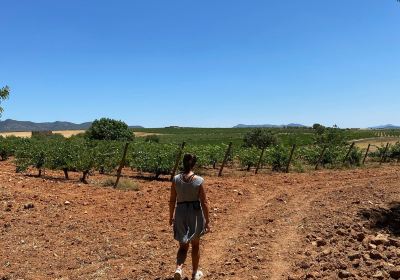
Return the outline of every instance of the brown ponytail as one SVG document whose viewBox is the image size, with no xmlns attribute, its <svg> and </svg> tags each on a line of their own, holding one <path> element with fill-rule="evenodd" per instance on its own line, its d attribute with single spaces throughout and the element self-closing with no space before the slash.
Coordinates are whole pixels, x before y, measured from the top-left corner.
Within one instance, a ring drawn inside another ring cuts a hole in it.
<svg viewBox="0 0 400 280">
<path fill-rule="evenodd" d="M 183 158 L 183 169 L 184 173 L 188 173 L 193 170 L 194 167 L 197 161 L 197 157 L 195 155 L 191 154 L 185 154 Z"/>
</svg>

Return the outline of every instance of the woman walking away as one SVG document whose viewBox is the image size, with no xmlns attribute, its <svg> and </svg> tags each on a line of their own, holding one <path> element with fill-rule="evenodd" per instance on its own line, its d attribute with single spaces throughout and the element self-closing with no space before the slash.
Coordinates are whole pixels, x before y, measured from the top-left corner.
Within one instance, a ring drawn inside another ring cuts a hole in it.
<svg viewBox="0 0 400 280">
<path fill-rule="evenodd" d="M 190 154 L 186 154 L 183 159 L 183 166 L 184 170 L 181 174 L 174 176 L 171 188 L 170 203 L 170 225 L 173 225 L 174 237 L 179 243 L 179 249 L 177 255 L 177 268 L 174 276 L 174 280 L 181 280 L 183 276 L 183 266 L 185 262 L 190 244 L 192 245 L 192 264 L 193 268 L 192 279 L 197 280 L 202 279 L 203 273 L 199 270 L 200 250 L 200 237 L 210 231 L 209 220 L 209 215 L 208 204 L 204 188 L 204 179 L 194 174 L 193 169 L 196 163 L 196 156 Z"/>
</svg>

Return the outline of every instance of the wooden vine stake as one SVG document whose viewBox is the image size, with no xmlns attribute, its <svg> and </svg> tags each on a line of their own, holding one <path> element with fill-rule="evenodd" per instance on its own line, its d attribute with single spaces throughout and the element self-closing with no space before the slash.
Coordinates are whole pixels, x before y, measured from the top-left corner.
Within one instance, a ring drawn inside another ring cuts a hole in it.
<svg viewBox="0 0 400 280">
<path fill-rule="evenodd" d="M 259 169 L 261 166 L 262 159 L 265 151 L 266 147 L 263 147 L 261 152 L 260 157 L 258 161 L 257 166 L 255 172 L 255 174 L 257 174 Z"/>
<path fill-rule="evenodd" d="M 117 187 L 119 183 L 123 167 L 125 166 L 125 164 L 128 148 L 130 143 L 128 141 L 125 145 L 123 152 L 122 158 L 118 169 L 117 172 L 117 177 L 116 181 L 114 185 L 114 188 L 118 188 Z"/>
<path fill-rule="evenodd" d="M 327 148 L 327 146 L 324 146 L 322 151 L 319 157 L 315 167 L 315 170 L 318 170 L 319 164 L 320 164 L 322 160 L 324 155 Z"/>
<path fill-rule="evenodd" d="M 226 163 L 232 147 L 232 144 L 234 143 L 230 142 L 225 154 L 224 159 L 222 163 L 221 168 L 220 168 L 218 176 L 221 177 L 222 175 L 222 173 Z"/>
<path fill-rule="evenodd" d="M 184 149 L 186 144 L 186 142 L 183 142 L 180 147 L 178 152 L 174 167 L 172 171 L 170 180 L 172 181 L 175 175 L 179 165 L 182 155 Z"/>
<path fill-rule="evenodd" d="M 362 164 L 364 165 L 366 160 L 368 156 L 369 151 L 371 146 L 371 144 L 368 144 L 368 146 L 365 154 L 363 160 Z"/>
<path fill-rule="evenodd" d="M 286 173 L 289 173 L 291 161 L 292 161 L 293 155 L 296 148 L 296 144 L 293 144 L 290 154 L 288 162 L 286 168 Z"/>
<path fill-rule="evenodd" d="M 347 161 L 350 154 L 353 148 L 354 148 L 355 142 L 353 142 L 350 146 L 348 151 L 343 161 L 343 164 L 347 162 L 345 161 Z"/>
<path fill-rule="evenodd" d="M 390 144 L 389 145 L 389 141 L 386 145 L 385 149 L 380 161 L 380 164 L 382 164 L 386 159 L 387 152 Z"/>
</svg>

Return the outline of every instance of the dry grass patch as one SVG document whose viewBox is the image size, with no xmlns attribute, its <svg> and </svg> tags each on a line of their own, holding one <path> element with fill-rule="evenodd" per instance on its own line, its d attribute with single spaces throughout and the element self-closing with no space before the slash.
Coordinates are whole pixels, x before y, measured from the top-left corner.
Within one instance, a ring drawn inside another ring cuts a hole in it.
<svg viewBox="0 0 400 280">
<path fill-rule="evenodd" d="M 24 138 L 30 138 L 32 136 L 32 132 L 2 132 L 1 131 L 0 136 L 7 137 L 12 136 Z"/>
<path fill-rule="evenodd" d="M 400 137 L 376 137 L 378 138 L 374 138 L 362 139 L 354 141 L 357 147 L 362 148 L 360 149 L 365 149 L 367 148 L 369 144 L 371 144 L 371 148 L 370 151 L 376 151 L 377 147 L 384 146 L 388 143 L 392 144 L 391 145 L 395 144 L 400 141 Z"/>
<path fill-rule="evenodd" d="M 53 134 L 60 134 L 67 138 L 69 138 L 75 135 L 82 134 L 80 133 L 85 133 L 85 130 L 63 130 L 61 131 L 52 131 Z"/>
<path fill-rule="evenodd" d="M 139 191 L 140 189 L 139 185 L 138 183 L 134 181 L 129 179 L 121 178 L 118 184 L 117 188 L 119 189 L 126 190 Z M 107 187 L 114 187 L 114 186 L 116 179 L 117 178 L 108 178 L 101 182 L 101 184 L 102 186 Z"/>
</svg>

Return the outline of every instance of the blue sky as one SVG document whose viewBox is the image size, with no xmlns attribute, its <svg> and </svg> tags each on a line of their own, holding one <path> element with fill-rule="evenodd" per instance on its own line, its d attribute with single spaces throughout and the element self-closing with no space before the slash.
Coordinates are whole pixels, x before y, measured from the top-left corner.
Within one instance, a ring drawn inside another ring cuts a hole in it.
<svg viewBox="0 0 400 280">
<path fill-rule="evenodd" d="M 268 123 L 277 124 L 296 122 L 309 125 L 315 122 L 343 127 L 362 127 L 390 123 L 400 124 L 400 4 L 395 0 L 345 0 L 325 1 L 317 0 L 295 1 L 243 0 L 193 1 L 131 0 L 127 1 L 75 0 L 0 0 L 0 62 L 0 86 L 8 84 L 13 91 L 10 100 L 4 103 L 5 109 L 2 119 L 11 118 L 20 120 L 43 121 L 63 120 L 77 122 L 89 121 L 101 117 L 121 119 L 132 125 L 159 127 L 170 125 L 214 127 L 229 127 L 239 123 L 256 124 Z"/>
</svg>

